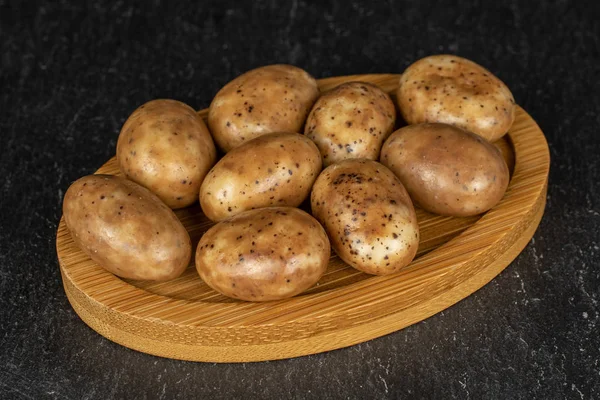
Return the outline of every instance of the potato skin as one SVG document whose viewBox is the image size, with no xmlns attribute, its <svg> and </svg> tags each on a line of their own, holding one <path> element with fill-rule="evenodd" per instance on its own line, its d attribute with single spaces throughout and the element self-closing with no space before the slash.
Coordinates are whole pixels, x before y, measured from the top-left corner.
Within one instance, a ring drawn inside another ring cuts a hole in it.
<svg viewBox="0 0 600 400">
<path fill-rule="evenodd" d="M 310 109 L 319 94 L 316 80 L 304 70 L 290 65 L 277 64 L 258 68 L 247 72 L 236 78 L 223 87 L 217 94 L 210 105 L 208 119 L 209 128 L 218 146 L 226 153 L 246 141 L 268 133 L 285 131 L 300 132 Z"/>
<path fill-rule="evenodd" d="M 311 196 L 312 213 L 324 227 L 338 256 L 347 263 L 357 269 L 370 274 L 383 275 L 394 273 L 410 263 L 416 254 L 419 242 L 419 229 L 415 212 L 411 200 L 402 184 L 390 170 L 375 161 L 362 159 L 341 161 L 326 168 L 316 180 Z"/>
<path fill-rule="evenodd" d="M 394 172 L 405 186 L 413 200 L 426 210 L 438 214 L 452 216 L 468 216 L 480 214 L 490 209 L 500 201 L 506 191 L 509 181 L 509 171 L 500 151 L 493 145 L 474 134 L 453 126 L 444 124 L 420 124 L 403 127 L 392 134 L 384 143 L 381 154 L 381 162 Z"/>
<path fill-rule="evenodd" d="M 463 58 L 451 55 L 434 55 L 419 60 L 409 66 L 401 76 L 397 93 L 397 102 L 401 113 L 406 122 L 413 124 L 428 122 L 435 122 L 451 124 L 475 133 L 490 141 L 495 141 L 503 136 L 513 124 L 515 116 L 515 102 L 512 94 L 506 85 L 489 71 L 476 63 Z"/>
<path fill-rule="evenodd" d="M 396 118 L 396 111 L 390 96 L 378 87 L 369 83 L 359 82 L 349 82 L 340 85 L 321 95 L 313 107 L 308 117 L 305 127 L 304 134 L 316 143 L 322 155 L 324 166 L 349 158 L 362 158 L 377 160 L 384 140 L 390 135 L 393 130 Z"/>
<path fill-rule="evenodd" d="M 64 219 L 76 245 L 96 263 L 110 272 L 120 277 L 141 280 L 153 280 L 160 281 L 172 279 L 180 275 L 188 266 L 191 256 L 191 242 L 188 233 L 176 216 L 158 197 L 140 185 L 119 177 L 107 175 L 89 175 L 76 180 L 66 192 L 63 204 Z"/>
<path fill-rule="evenodd" d="M 216 161 L 216 150 L 208 129 L 200 116 L 188 105 L 175 100 L 159 99 L 146 103 L 133 112 L 122 127 L 117 144 L 117 159 L 121 172 L 129 179 L 149 189 L 171 208 L 180 208 L 188 206 L 197 200 L 200 186 L 205 176 Z"/>
<path fill-rule="evenodd" d="M 322 167 L 320 154 L 315 144 L 303 135 L 295 133 L 271 133 L 251 140 L 227 153 L 214 167 L 207 176 L 201 187 L 200 194 L 200 203 L 203 211 L 208 218 L 214 221 L 218 221 L 247 210 L 271 206 L 298 206 L 308 197 L 310 190 Z"/>
<path fill-rule="evenodd" d="M 196 267 L 201 278 L 213 289 L 229 297 L 249 301 L 264 301 L 277 300 L 291 297 L 302 292 L 315 284 L 326 270 L 330 255 L 330 245 L 326 233 L 316 220 L 304 211 L 289 207 L 270 207 L 261 209 L 248 211 L 216 224 L 205 233 L 199 243 L 196 253 Z"/>
</svg>

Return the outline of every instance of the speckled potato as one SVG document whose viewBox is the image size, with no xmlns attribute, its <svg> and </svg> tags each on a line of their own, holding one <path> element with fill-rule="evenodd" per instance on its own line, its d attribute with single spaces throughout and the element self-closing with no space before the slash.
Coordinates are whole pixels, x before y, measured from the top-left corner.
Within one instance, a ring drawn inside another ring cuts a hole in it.
<svg viewBox="0 0 600 400">
<path fill-rule="evenodd" d="M 194 110 L 186 104 L 173 100 L 158 99 L 149 102 L 136 109 L 122 127 L 117 144 L 117 160 L 121 171 L 127 178 L 140 184 L 155 193 L 165 204 L 174 209 L 185 207 L 197 201 L 200 185 L 205 176 L 216 161 L 216 149 L 206 125 Z"/>
<path fill-rule="evenodd" d="M 196 267 L 201 278 L 213 289 L 229 297 L 249 301 L 266 301 L 284 299 L 300 293 L 314 285 L 327 269 L 330 253 L 330 245 L 326 233 L 316 220 L 304 211 L 289 207 L 270 207 L 245 212 L 217 224 L 208 230 L 200 240 L 196 254 Z"/>
<path fill-rule="evenodd" d="M 271 65 L 252 70 L 236 78 L 221 89 L 210 104 L 208 119 L 210 130 L 217 144 L 223 151 L 227 152 L 245 142 L 254 138 L 268 133 L 285 131 L 300 132 L 310 109 L 319 94 L 317 84 L 314 78 L 302 69 L 289 65 Z"/>
<path fill-rule="evenodd" d="M 362 158 L 377 160 L 383 142 L 393 130 L 396 117 L 395 107 L 389 95 L 375 85 L 362 82 L 349 82 L 338 86 L 320 96 L 311 111 L 305 125 L 305 135 L 316 143 L 322 155 L 324 166 L 349 158 Z"/>
<path fill-rule="evenodd" d="M 463 58 L 451 55 L 435 55 L 421 59 L 409 66 L 401 76 L 397 93 L 397 102 L 403 118 L 410 124 L 434 122 L 451 124 L 475 133 L 490 141 L 495 141 L 507 133 L 515 118 L 515 102 L 512 94 L 506 85 L 489 71 L 476 63 Z"/>
<path fill-rule="evenodd" d="M 247 210 L 271 206 L 298 206 L 308 197 L 310 190 L 322 167 L 321 157 L 315 144 L 303 135 L 295 133 L 272 133 L 253 139 L 227 153 L 214 167 L 207 176 L 201 187 L 200 194 L 200 203 L 203 211 L 208 218 L 214 221 L 221 220 Z"/>
<path fill-rule="evenodd" d="M 338 256 L 347 263 L 357 269 L 370 274 L 383 275 L 394 273 L 410 263 L 416 254 L 419 242 L 419 229 L 415 212 L 410 198 L 402 184 L 391 171 L 376 161 L 358 159 L 356 160 L 345 160 L 330 166 L 323 171 L 315 183 L 311 196 L 312 213 L 324 227 Z"/>
<path fill-rule="evenodd" d="M 453 126 L 444 124 L 420 124 L 407 126 L 393 133 L 384 143 L 381 154 L 381 162 L 394 172 L 402 182 L 415 202 L 428 211 L 442 215 L 457 216 L 468 216 L 480 214 L 490 209 L 500 201 L 506 191 L 509 181 L 509 171 L 500 151 L 493 145 L 474 134 Z"/>
<path fill-rule="evenodd" d="M 191 255 L 191 243 L 188 233 L 171 209 L 164 204 L 158 197 L 143 187 L 131 181 L 119 177 L 107 175 L 88 175 L 74 182 L 66 192 L 63 204 L 63 213 L 66 224 L 76 245 L 96 263 L 110 272 L 118 276 L 131 279 L 164 281 L 177 277 L 185 270 L 189 263 Z"/>
</svg>

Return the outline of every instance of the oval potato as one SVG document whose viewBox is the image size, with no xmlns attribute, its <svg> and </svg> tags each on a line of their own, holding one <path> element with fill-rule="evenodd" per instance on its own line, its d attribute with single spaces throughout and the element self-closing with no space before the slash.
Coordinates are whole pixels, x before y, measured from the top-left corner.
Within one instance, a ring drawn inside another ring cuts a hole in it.
<svg viewBox="0 0 600 400">
<path fill-rule="evenodd" d="M 426 210 L 437 214 L 453 216 L 469 216 L 482 213 L 490 209 L 500 201 L 506 191 L 509 181 L 509 171 L 500 151 L 493 145 L 474 134 L 453 126 L 444 124 L 420 124 L 403 127 L 392 134 L 384 143 L 381 154 L 381 162 L 393 171 L 403 183 L 414 201 Z"/>
<path fill-rule="evenodd" d="M 320 154 L 315 144 L 303 135 L 295 133 L 272 133 L 251 140 L 227 153 L 214 167 L 207 176 L 201 187 L 200 194 L 200 203 L 203 211 L 208 218 L 214 221 L 221 220 L 247 210 L 271 206 L 299 206 L 308 196 L 312 186 L 322 167 Z"/>
<path fill-rule="evenodd" d="M 321 95 L 311 110 L 305 125 L 305 135 L 316 143 L 323 157 L 323 164 L 327 166 L 347 158 L 364 158 L 375 160 L 379 159 L 379 153 L 384 140 L 390 135 L 393 130 L 396 118 L 395 106 L 388 94 L 375 85 L 362 82 L 349 82 L 340 85 Z"/>
<path fill-rule="evenodd" d="M 208 119 L 209 128 L 218 146 L 226 153 L 246 141 L 268 133 L 285 131 L 300 132 L 310 109 L 319 94 L 316 80 L 305 71 L 297 67 L 289 65 L 271 65 L 251 70 L 236 78 L 223 87 L 217 94 L 210 105 Z"/>
<path fill-rule="evenodd" d="M 415 212 L 410 198 L 402 184 L 389 169 L 375 161 L 360 159 L 345 160 L 330 166 L 324 170 L 315 182 L 311 196 L 312 213 L 324 227 L 338 256 L 347 263 L 357 269 L 370 274 L 385 275 L 396 272 L 411 262 L 415 255 L 419 244 L 419 229 Z"/>
<path fill-rule="evenodd" d="M 304 211 L 288 207 L 270 207 L 245 212 L 215 225 L 204 234 L 199 243 L 196 254 L 196 268 L 201 278 L 213 289 L 229 297 L 249 301 L 266 301 L 284 299 L 300 293 L 314 285 L 326 270 L 330 255 L 330 245 L 326 233 L 316 220 Z"/>
<path fill-rule="evenodd" d="M 180 208 L 185 207 L 197 201 L 200 186 L 205 176 L 216 161 L 216 149 L 209 132 L 202 118 L 188 105 L 174 100 L 160 99 L 148 102 L 138 108 L 127 120 L 121 130 L 117 144 L 117 159 L 121 172 L 129 179 L 149 189 L 171 208 Z"/>
<path fill-rule="evenodd" d="M 400 111 L 406 122 L 413 124 L 435 122 L 451 124 L 475 133 L 490 141 L 495 141 L 507 133 L 515 119 L 515 102 L 512 94 L 506 85 L 489 71 L 476 63 L 463 58 L 451 55 L 434 55 L 419 60 L 409 66 L 401 76 L 397 93 L 397 100 Z"/>
<path fill-rule="evenodd" d="M 96 263 L 110 272 L 120 277 L 141 280 L 168 280 L 179 276 L 188 266 L 191 255 L 191 242 L 188 233 L 171 209 L 150 191 L 135 183 L 119 177 L 107 175 L 89 175 L 75 181 L 66 192 L 63 204 L 63 211 L 65 222 L 76 245 Z"/>
</svg>

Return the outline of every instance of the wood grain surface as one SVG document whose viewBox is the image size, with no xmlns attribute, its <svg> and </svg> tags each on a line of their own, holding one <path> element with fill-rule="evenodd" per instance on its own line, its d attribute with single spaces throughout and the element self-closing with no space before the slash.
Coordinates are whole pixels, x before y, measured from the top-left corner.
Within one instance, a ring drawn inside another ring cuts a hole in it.
<svg viewBox="0 0 600 400">
<path fill-rule="evenodd" d="M 57 233 L 57 253 L 65 291 L 73 308 L 85 323 L 107 338 L 130 348 L 155 355 L 186 360 L 220 362 L 242 362 L 281 359 L 323 352 L 359 343 L 399 330 L 439 312 L 471 294 L 495 277 L 521 252 L 533 235 L 543 215 L 549 169 L 549 152 L 545 137 L 535 122 L 525 111 L 518 107 L 515 122 L 508 135 L 495 144 L 502 150 L 511 171 L 511 182 L 505 195 L 498 205 L 483 215 L 463 218 L 437 216 L 417 208 L 421 241 L 416 259 L 402 271 L 392 276 L 376 277 L 362 273 L 344 264 L 333 252 L 326 273 L 314 287 L 292 299 L 262 303 L 241 302 L 222 296 L 203 283 L 192 263 L 181 277 L 168 282 L 155 283 L 120 279 L 98 266 L 76 247 L 62 218 Z M 322 91 L 344 82 L 358 80 L 376 84 L 393 95 L 400 75 L 378 74 L 329 78 L 318 81 Z M 194 245 L 211 225 L 197 205 L 176 212 L 190 234 Z M 96 172 L 120 175 L 114 157 Z M 207 109 L 200 112 L 206 118 Z"/>
</svg>

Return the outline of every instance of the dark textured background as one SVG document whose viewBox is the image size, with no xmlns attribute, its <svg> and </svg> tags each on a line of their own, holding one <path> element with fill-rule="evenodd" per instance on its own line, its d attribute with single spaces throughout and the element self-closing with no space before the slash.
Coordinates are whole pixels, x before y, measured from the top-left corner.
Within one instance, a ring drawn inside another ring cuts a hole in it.
<svg viewBox="0 0 600 400">
<path fill-rule="evenodd" d="M 600 15 L 592 2 L 497 2 L 485 10 L 467 0 L 452 4 L 431 1 L 364 4 L 339 0 L 304 2 L 253 1 L 243 5 L 224 0 L 172 5 L 147 2 L 138 5 L 128 2 L 0 1 L 0 398 L 68 398 L 72 399 L 261 397 L 276 398 L 406 398 L 587 399 L 600 397 L 600 294 L 599 133 Z M 106 340 L 86 326 L 72 310 L 63 292 L 54 245 L 63 194 L 72 180 L 92 172 L 113 155 L 120 126 L 137 105 L 157 97 L 175 98 L 204 109 L 221 85 L 250 68 L 280 62 L 296 64 L 318 77 L 359 73 L 400 72 L 418 57 L 441 52 L 455 53 L 485 65 L 506 82 L 521 105 L 541 124 L 550 145 L 552 165 L 546 214 L 533 240 L 518 258 L 489 285 L 444 312 L 397 333 L 349 348 L 290 360 L 252 364 L 203 364 L 163 359 L 132 351 Z"/>
</svg>

